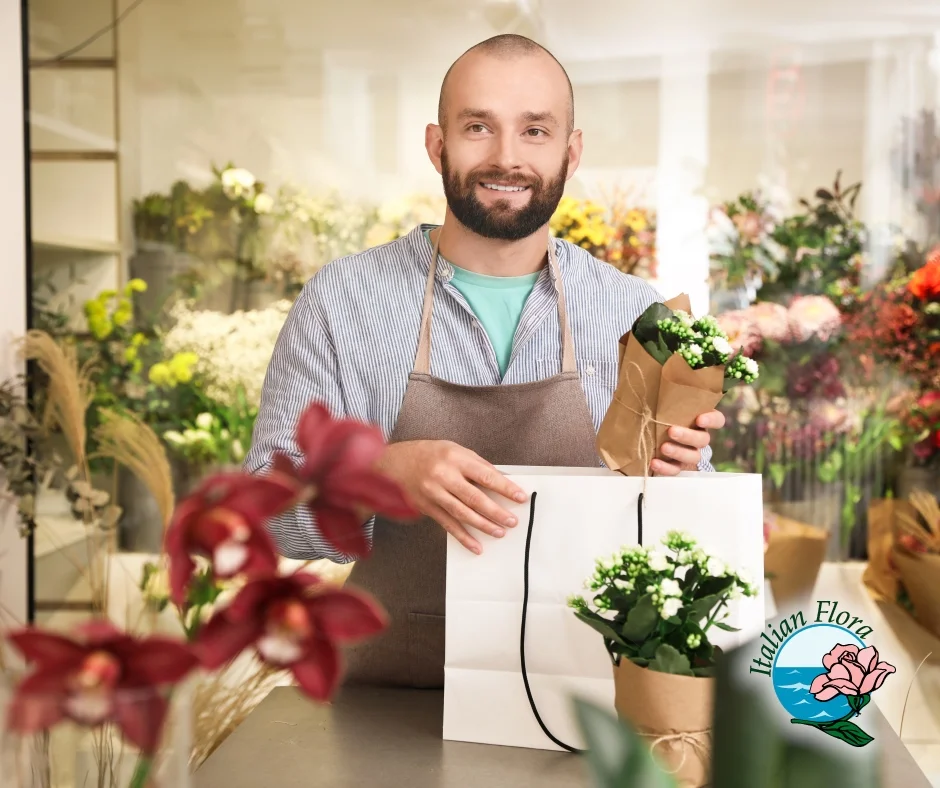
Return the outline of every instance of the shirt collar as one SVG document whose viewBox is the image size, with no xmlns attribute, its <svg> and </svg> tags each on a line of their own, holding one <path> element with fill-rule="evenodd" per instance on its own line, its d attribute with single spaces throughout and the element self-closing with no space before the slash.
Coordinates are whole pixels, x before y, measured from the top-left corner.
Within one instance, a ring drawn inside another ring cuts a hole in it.
<svg viewBox="0 0 940 788">
<path fill-rule="evenodd" d="M 432 230 L 439 226 L 434 224 L 420 224 L 408 233 L 407 238 L 412 248 L 413 258 L 418 261 L 422 273 L 426 276 L 430 265 L 433 252 L 433 247 L 425 234 L 425 230 Z M 552 237 L 550 242 L 554 245 L 561 277 L 566 280 L 569 265 L 568 250 L 565 244 L 557 238 Z M 453 267 L 441 256 L 437 267 L 436 278 L 443 283 L 449 282 L 453 276 Z M 544 266 L 548 271 L 549 280 L 554 284 L 555 278 L 549 266 Z"/>
</svg>

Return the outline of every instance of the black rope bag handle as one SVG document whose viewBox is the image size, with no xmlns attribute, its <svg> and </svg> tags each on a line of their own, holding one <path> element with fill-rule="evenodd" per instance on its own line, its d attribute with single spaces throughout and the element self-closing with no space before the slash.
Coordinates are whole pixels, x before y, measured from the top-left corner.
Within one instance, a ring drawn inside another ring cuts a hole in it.
<svg viewBox="0 0 940 788">
<path fill-rule="evenodd" d="M 575 748 L 563 742 L 553 735 L 540 716 L 537 706 L 533 697 L 527 673 L 525 650 L 525 641 L 529 588 L 529 573 L 530 551 L 535 515 L 535 507 L 537 492 L 531 493 L 530 513 L 524 555 L 524 584 L 520 636 L 520 651 L 521 671 L 526 693 L 530 707 L 541 729 L 550 740 L 558 746 L 571 753 L 582 754 L 587 751 Z M 644 495 L 642 492 L 638 499 L 638 544 L 643 545 L 643 509 Z"/>
</svg>

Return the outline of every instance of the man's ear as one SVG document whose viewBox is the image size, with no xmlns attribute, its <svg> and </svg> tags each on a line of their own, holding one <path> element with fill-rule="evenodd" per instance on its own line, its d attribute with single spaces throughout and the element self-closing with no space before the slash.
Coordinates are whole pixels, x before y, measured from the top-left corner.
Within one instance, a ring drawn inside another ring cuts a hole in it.
<svg viewBox="0 0 940 788">
<path fill-rule="evenodd" d="M 425 139 L 425 144 L 428 155 L 437 172 L 441 175 L 442 171 L 441 157 L 443 148 L 443 131 L 442 127 L 436 124 L 428 124 L 426 128 Z"/>
<path fill-rule="evenodd" d="M 578 168 L 580 163 L 583 150 L 583 142 L 581 130 L 575 130 L 569 135 L 567 151 L 568 159 L 568 168 L 566 180 L 570 180 L 574 175 Z"/>
</svg>

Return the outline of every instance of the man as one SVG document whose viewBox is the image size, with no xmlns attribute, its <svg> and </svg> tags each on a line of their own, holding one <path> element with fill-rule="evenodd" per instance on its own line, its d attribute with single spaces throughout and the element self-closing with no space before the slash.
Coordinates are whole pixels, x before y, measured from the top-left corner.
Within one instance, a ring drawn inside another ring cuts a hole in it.
<svg viewBox="0 0 940 788">
<path fill-rule="evenodd" d="M 522 502 L 526 496 L 493 465 L 599 466 L 595 437 L 617 382 L 618 341 L 647 306 L 663 299 L 646 282 L 623 274 L 573 245 L 550 238 L 547 225 L 582 156 L 582 133 L 574 129 L 573 94 L 566 72 L 546 50 L 524 37 L 504 34 L 473 47 L 451 67 L 441 88 L 438 123 L 426 128 L 426 151 L 442 178 L 448 206 L 443 227 L 418 227 L 404 238 L 327 265 L 308 282 L 293 307 L 273 352 L 247 466 L 252 473 L 268 470 L 275 450 L 299 456 L 290 436 L 301 410 L 314 399 L 326 403 L 334 413 L 381 425 L 391 441 L 380 468 L 399 483 L 426 518 L 413 525 L 376 520 L 372 526 L 372 553 L 354 567 L 350 582 L 373 593 L 389 611 L 393 626 L 382 638 L 349 653 L 350 681 L 413 686 L 443 686 L 445 557 L 447 532 L 476 554 L 480 552 L 479 532 L 500 538 L 519 523 L 479 488 Z M 714 411 L 699 418 L 699 430 L 672 429 L 664 452 L 672 461 L 653 461 L 651 473 L 672 476 L 684 468 L 710 470 L 707 429 L 723 427 L 723 417 Z M 301 507 L 271 524 L 280 551 L 290 558 L 350 560 L 325 546 L 310 515 Z"/>
</svg>

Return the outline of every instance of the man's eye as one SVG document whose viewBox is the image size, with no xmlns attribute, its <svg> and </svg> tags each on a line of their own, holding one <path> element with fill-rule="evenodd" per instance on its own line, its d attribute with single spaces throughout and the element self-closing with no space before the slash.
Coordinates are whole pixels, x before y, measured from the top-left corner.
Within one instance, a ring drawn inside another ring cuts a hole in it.
<svg viewBox="0 0 940 788">
<path fill-rule="evenodd" d="M 530 136 L 541 136 L 545 134 L 545 131 L 542 129 L 536 128 L 528 129 L 526 133 Z"/>
<path fill-rule="evenodd" d="M 469 127 L 469 131 L 476 133 L 481 133 L 485 131 L 485 127 L 481 124 L 474 124 Z"/>
</svg>

